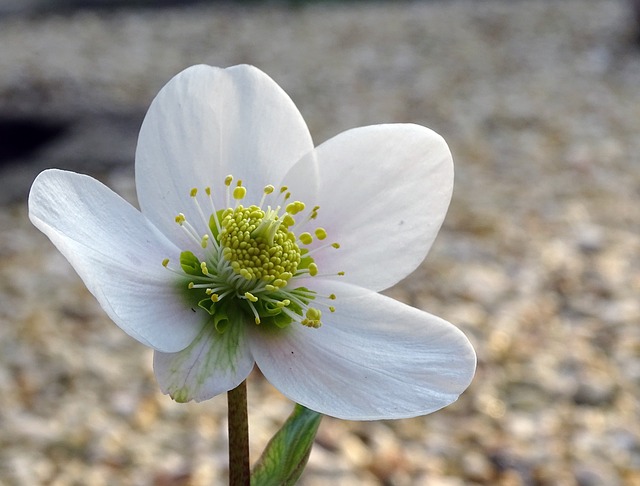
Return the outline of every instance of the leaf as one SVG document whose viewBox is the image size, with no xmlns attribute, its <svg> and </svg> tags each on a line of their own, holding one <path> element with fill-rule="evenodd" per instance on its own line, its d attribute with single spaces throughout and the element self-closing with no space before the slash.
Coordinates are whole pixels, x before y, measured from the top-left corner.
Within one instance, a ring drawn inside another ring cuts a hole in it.
<svg viewBox="0 0 640 486">
<path fill-rule="evenodd" d="M 318 413 L 296 404 L 294 410 L 280 430 L 273 436 L 253 469 L 251 479 L 251 486 L 294 486 L 301 475 L 307 463 L 311 450 L 322 416 Z"/>
</svg>

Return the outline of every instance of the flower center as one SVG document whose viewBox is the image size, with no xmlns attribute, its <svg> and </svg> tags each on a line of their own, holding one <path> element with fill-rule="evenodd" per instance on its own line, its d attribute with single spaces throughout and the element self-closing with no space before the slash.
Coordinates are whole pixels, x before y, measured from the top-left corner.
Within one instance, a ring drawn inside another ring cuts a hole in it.
<svg viewBox="0 0 640 486">
<path fill-rule="evenodd" d="M 326 306 L 332 312 L 336 311 L 330 301 L 336 300 L 336 295 L 321 296 L 301 285 L 300 279 L 318 276 L 318 269 L 312 255 L 329 247 L 339 248 L 338 243 L 324 243 L 328 233 L 322 228 L 316 228 L 312 234 L 302 230 L 317 217 L 319 207 L 308 210 L 302 201 L 289 202 L 290 194 L 285 186 L 278 191 L 271 185 L 266 186 L 259 205 L 244 206 L 239 202 L 246 196 L 246 189 L 239 180 L 232 189 L 232 175 L 225 179 L 227 209 L 216 210 L 210 188 L 204 189 L 209 203 L 206 211 L 200 204 L 197 189 L 192 189 L 190 195 L 200 222 L 199 227 L 206 228 L 206 232 L 198 232 L 182 212 L 174 219 L 193 242 L 194 251 L 186 250 L 180 253 L 180 269 L 170 266 L 168 258 L 162 262 L 163 266 L 180 275 L 180 288 L 185 290 L 185 295 L 193 311 L 207 311 L 218 332 L 223 332 L 243 314 L 252 316 L 256 324 L 266 324 L 284 328 L 294 321 L 309 327 L 320 328 L 322 313 L 318 306 Z M 275 199 L 274 204 L 265 206 L 266 199 Z"/>
<path fill-rule="evenodd" d="M 223 256 L 230 264 L 234 271 L 248 280 L 257 279 L 271 283 L 276 282 L 275 286 L 282 287 L 295 274 L 301 259 L 301 251 L 296 242 L 296 236 L 278 216 L 276 211 L 270 210 L 266 213 L 255 205 L 245 208 L 240 205 L 233 210 L 228 210 L 223 213 L 222 228 L 219 239 L 220 243 L 223 247 Z"/>
</svg>

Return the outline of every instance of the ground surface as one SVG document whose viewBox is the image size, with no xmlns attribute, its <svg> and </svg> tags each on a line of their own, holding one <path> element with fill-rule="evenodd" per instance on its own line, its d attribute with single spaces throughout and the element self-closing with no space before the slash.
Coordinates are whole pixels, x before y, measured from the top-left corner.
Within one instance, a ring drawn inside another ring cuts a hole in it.
<svg viewBox="0 0 640 486">
<path fill-rule="evenodd" d="M 456 404 L 435 414 L 410 420 L 364 423 L 324 420 L 302 485 L 640 485 L 640 210 L 640 52 L 632 48 L 625 3 L 609 0 L 447 2 L 334 5 L 289 10 L 283 7 L 166 9 L 161 11 L 80 12 L 0 19 L 0 113 L 59 127 L 62 134 L 37 150 L 11 155 L 0 169 L 4 204 L 0 221 L 0 485 L 224 485 L 226 474 L 226 406 L 223 396 L 202 404 L 177 405 L 159 392 L 152 375 L 151 353 L 110 323 L 63 258 L 28 222 L 24 202 L 29 182 L 41 167 L 60 166 L 92 173 L 133 201 L 132 162 L 137 126 L 154 93 L 175 73 L 194 62 L 224 66 L 247 62 L 261 67 L 282 85 L 301 109 L 317 143 L 351 126 L 408 120 L 434 128 L 449 141 L 456 163 L 456 191 L 444 228 L 423 267 L 388 294 L 452 321 L 467 333 L 477 349 L 479 365 L 474 383 Z M 251 446 L 255 458 L 292 406 L 256 373 L 249 382 Z"/>
</svg>

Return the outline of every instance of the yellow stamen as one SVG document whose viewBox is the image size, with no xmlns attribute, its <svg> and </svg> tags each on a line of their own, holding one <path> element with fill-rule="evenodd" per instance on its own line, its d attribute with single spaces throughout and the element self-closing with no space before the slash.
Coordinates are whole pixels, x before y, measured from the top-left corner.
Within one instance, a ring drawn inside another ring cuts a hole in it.
<svg viewBox="0 0 640 486">
<path fill-rule="evenodd" d="M 244 295 L 246 299 L 252 302 L 257 302 L 259 299 L 251 293 L 246 291 Z"/>
<path fill-rule="evenodd" d="M 301 233 L 298 238 L 303 244 L 308 245 L 312 243 L 313 239 L 310 233 L 306 232 L 302 233 Z"/>
<path fill-rule="evenodd" d="M 233 191 L 233 195 L 234 199 L 239 200 L 243 199 L 245 197 L 246 193 L 247 192 L 245 187 L 241 186 L 237 186 Z"/>
</svg>

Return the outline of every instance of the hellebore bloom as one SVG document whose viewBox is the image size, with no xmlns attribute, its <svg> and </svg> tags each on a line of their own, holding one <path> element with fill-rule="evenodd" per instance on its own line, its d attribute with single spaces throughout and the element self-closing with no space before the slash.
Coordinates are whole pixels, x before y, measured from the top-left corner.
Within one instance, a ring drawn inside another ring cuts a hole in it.
<svg viewBox="0 0 640 486">
<path fill-rule="evenodd" d="M 426 255 L 442 223 L 451 196 L 453 181 L 452 159 L 445 141 L 430 129 L 408 123 L 362 127 L 343 132 L 314 149 L 307 126 L 292 101 L 272 79 L 258 69 L 244 65 L 223 69 L 200 65 L 189 68 L 173 78 L 154 99 L 142 125 L 136 153 L 136 185 L 140 212 L 98 181 L 87 176 L 59 170 L 46 170 L 35 179 L 29 197 L 30 219 L 66 257 L 111 319 L 134 339 L 154 349 L 154 370 L 161 389 L 178 401 L 205 400 L 239 386 L 256 363 L 266 378 L 288 398 L 320 413 L 346 419 L 404 418 L 430 413 L 453 402 L 469 384 L 475 371 L 475 353 L 465 335 L 448 322 L 379 294 L 415 270 Z"/>
</svg>

